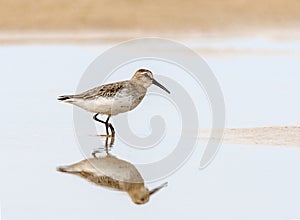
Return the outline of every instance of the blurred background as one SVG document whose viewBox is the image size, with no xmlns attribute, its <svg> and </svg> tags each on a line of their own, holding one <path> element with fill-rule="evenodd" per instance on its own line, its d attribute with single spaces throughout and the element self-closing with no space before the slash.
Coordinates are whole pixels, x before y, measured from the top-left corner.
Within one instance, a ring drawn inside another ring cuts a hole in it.
<svg viewBox="0 0 300 220">
<path fill-rule="evenodd" d="M 239 35 L 257 35 L 272 32 L 279 30 L 289 35 L 291 30 L 298 31 L 300 24 L 300 0 L 264 0 L 258 1 L 236 0 L 214 0 L 210 1 L 200 0 L 183 1 L 177 0 L 155 0 L 151 1 L 141 0 L 53 0 L 0 0 L 0 25 L 1 41 L 8 41 L 25 40 L 31 37 L 37 40 L 56 40 L 96 40 L 102 38 L 126 38 L 146 36 L 151 34 L 174 37 L 196 34 L 207 34 L 216 35 L 220 34 Z M 48 36 L 36 35 L 38 33 L 52 32 L 65 34 Z M 10 33 L 10 37 L 5 34 Z"/>
</svg>

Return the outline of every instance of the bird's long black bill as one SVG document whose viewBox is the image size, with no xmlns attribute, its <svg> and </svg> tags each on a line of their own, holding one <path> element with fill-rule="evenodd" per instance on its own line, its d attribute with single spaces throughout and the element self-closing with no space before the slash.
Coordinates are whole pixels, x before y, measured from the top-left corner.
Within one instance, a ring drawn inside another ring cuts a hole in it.
<svg viewBox="0 0 300 220">
<path fill-rule="evenodd" d="M 154 79 L 153 78 L 153 82 L 152 83 L 157 86 L 166 91 L 166 92 L 170 94 L 170 91 L 167 89 L 162 85 Z"/>
<path fill-rule="evenodd" d="M 165 187 L 167 187 L 168 183 L 167 182 L 151 190 L 149 193 L 151 195 L 157 192 L 161 189 Z"/>
</svg>

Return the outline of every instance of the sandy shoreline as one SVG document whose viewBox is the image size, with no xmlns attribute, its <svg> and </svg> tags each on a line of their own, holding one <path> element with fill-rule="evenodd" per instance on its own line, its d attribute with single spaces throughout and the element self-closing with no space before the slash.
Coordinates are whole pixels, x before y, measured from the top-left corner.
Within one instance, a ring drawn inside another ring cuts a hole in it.
<svg viewBox="0 0 300 220">
<path fill-rule="evenodd" d="M 252 145 L 270 146 L 293 147 L 300 147 L 300 126 L 284 126 L 282 127 L 269 127 L 247 128 L 227 128 L 224 130 L 224 134 L 223 138 L 222 143 L 229 144 Z M 206 137 L 209 133 L 209 131 L 201 131 L 201 136 L 200 140 L 205 141 L 209 139 Z"/>
<path fill-rule="evenodd" d="M 3 0 L 0 4 L 0 30 L 51 30 L 55 31 L 64 30 L 85 30 L 114 29 L 163 31 L 167 30 L 196 31 L 204 32 L 234 30 L 246 31 L 259 29 L 266 30 L 275 27 L 283 29 L 296 28 L 300 26 L 300 1 L 296 0 L 272 0 L 248 1 L 240 0 L 210 1 L 198 0 L 184 1 L 174 0 L 154 1 L 118 0 L 114 1 L 102 0 L 62 0 L 58 1 L 46 0 L 32 1 L 34 0 Z"/>
<path fill-rule="evenodd" d="M 215 39 L 238 38 L 246 36 L 255 38 L 261 36 L 274 39 L 300 39 L 300 1 L 296 0 L 285 1 L 281 0 L 267 0 L 255 1 L 233 0 L 215 1 L 193 0 L 184 2 L 179 0 L 149 1 L 123 0 L 110 1 L 106 0 L 78 0 L 74 1 L 68 0 L 55 1 L 49 0 L 29 1 L 15 0 L 2 0 L 0 4 L 0 44 L 29 43 L 77 43 L 118 42 L 131 39 L 151 36 L 175 39 L 200 39 L 204 38 Z"/>
</svg>

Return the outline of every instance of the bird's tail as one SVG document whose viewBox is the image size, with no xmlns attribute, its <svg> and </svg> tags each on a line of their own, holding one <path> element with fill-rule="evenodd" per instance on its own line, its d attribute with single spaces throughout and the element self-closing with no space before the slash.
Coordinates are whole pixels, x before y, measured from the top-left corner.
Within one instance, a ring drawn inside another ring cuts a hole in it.
<svg viewBox="0 0 300 220">
<path fill-rule="evenodd" d="M 60 172 L 68 172 L 68 171 L 67 167 L 57 167 L 57 169 L 56 170 Z"/>
<path fill-rule="evenodd" d="M 56 99 L 59 101 L 68 102 L 72 102 L 73 101 L 73 97 L 75 96 L 72 95 L 64 95 L 60 96 Z"/>
<path fill-rule="evenodd" d="M 59 168 L 58 166 L 56 170 L 60 172 L 69 173 L 76 173 L 81 172 L 77 169 L 75 168 L 77 167 L 69 166 L 60 166 Z"/>
<path fill-rule="evenodd" d="M 65 166 L 61 166 L 57 167 L 57 171 L 61 172 L 70 173 L 79 173 L 91 167 L 92 166 L 90 162 L 88 160 L 84 160 L 82 161 L 81 161 L 77 163 L 70 165 Z"/>
</svg>

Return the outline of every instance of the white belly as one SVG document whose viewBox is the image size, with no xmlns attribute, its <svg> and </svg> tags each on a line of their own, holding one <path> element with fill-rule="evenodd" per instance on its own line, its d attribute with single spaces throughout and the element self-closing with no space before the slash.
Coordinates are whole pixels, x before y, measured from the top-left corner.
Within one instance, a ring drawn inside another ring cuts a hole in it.
<svg viewBox="0 0 300 220">
<path fill-rule="evenodd" d="M 120 96 L 116 96 L 114 97 L 98 97 L 97 99 L 89 100 L 76 100 L 73 104 L 86 110 L 90 112 L 103 114 L 106 115 L 115 115 L 117 114 L 126 112 L 131 110 L 136 107 L 139 102 L 140 102 L 139 97 L 129 96 L 124 97 Z"/>
</svg>

